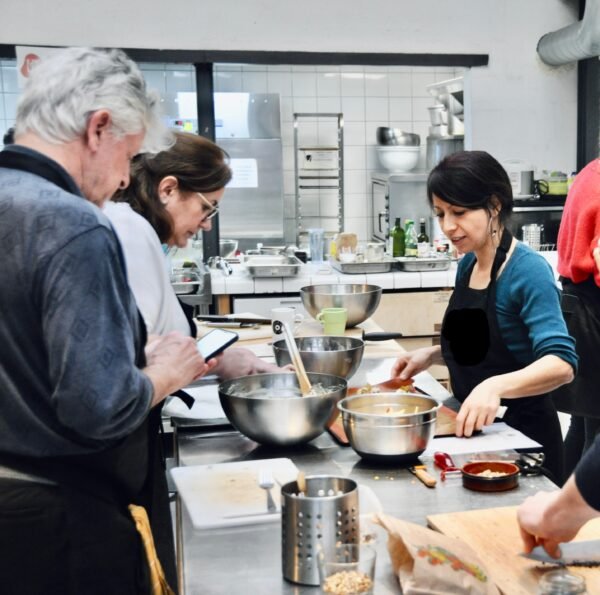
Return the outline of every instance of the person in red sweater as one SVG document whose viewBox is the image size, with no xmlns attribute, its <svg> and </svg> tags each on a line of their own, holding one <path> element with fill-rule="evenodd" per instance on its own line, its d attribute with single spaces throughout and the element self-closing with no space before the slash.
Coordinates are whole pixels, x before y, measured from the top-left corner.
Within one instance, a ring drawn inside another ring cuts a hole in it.
<svg viewBox="0 0 600 595">
<path fill-rule="evenodd" d="M 576 177 L 567 197 L 558 236 L 558 270 L 563 288 L 561 305 L 569 333 L 576 339 L 576 349 L 580 358 L 578 375 L 571 384 L 562 386 L 552 394 L 558 410 L 571 414 L 571 424 L 565 440 L 565 466 L 566 478 L 570 475 L 583 454 L 589 448 L 600 429 L 600 399 L 597 394 L 597 388 L 600 382 L 600 367 L 597 362 L 600 349 L 600 273 L 596 265 L 594 252 L 600 239 L 600 160 L 596 159 L 587 165 Z"/>
</svg>

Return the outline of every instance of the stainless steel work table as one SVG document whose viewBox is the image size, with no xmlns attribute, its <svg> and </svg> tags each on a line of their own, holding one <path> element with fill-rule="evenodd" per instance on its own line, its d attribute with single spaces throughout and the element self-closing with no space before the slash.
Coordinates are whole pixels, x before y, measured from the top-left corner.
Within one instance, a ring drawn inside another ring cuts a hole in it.
<svg viewBox="0 0 600 595">
<path fill-rule="evenodd" d="M 543 476 L 521 476 L 518 489 L 500 493 L 480 493 L 463 489 L 460 478 L 450 478 L 441 483 L 437 469 L 428 461 L 428 470 L 439 478 L 435 489 L 427 488 L 405 468 L 376 466 L 363 460 L 349 447 L 339 446 L 327 432 L 305 446 L 293 450 L 268 448 L 257 444 L 236 432 L 218 436 L 220 429 L 209 430 L 176 429 L 177 448 L 180 465 L 194 465 L 268 458 L 288 457 L 307 474 L 325 474 L 347 476 L 372 488 L 379 499 L 386 514 L 424 525 L 429 514 L 516 505 L 539 490 L 557 488 Z M 293 584 L 283 579 L 281 567 L 281 522 L 214 530 L 194 530 L 184 506 L 177 508 L 177 520 L 180 580 L 182 595 L 229 595 L 240 592 L 254 595 L 299 594 L 318 594 L 319 588 Z M 381 530 L 377 545 L 376 595 L 397 594 L 400 590 L 392 571 L 385 540 L 385 532 Z M 386 364 L 363 361 L 364 367 Z M 363 382 L 360 373 L 356 380 Z M 516 542 L 515 551 L 521 545 Z"/>
</svg>

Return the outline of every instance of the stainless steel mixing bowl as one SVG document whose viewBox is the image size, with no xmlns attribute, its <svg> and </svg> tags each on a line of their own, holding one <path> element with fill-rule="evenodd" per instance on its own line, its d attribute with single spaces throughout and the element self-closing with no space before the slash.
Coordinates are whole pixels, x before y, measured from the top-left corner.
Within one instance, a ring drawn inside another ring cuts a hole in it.
<svg viewBox="0 0 600 595">
<path fill-rule="evenodd" d="M 384 146 L 420 146 L 420 136 L 417 134 L 403 131 L 397 128 L 387 127 L 378 127 L 376 131 L 377 143 Z"/>
<path fill-rule="evenodd" d="M 380 286 L 365 284 L 325 284 L 307 286 L 300 288 L 300 294 L 304 307 L 312 317 L 316 318 L 317 314 L 324 308 L 337 307 L 347 308 L 348 316 L 346 327 L 351 328 L 362 322 L 371 316 L 379 304 L 381 297 L 382 290 Z"/>
<path fill-rule="evenodd" d="M 342 414 L 344 428 L 352 447 L 361 457 L 384 461 L 407 461 L 415 458 L 423 452 L 434 434 L 437 415 L 440 405 L 435 399 L 412 393 L 376 393 L 347 397 L 339 402 L 338 407 Z"/>
<path fill-rule="evenodd" d="M 307 372 L 329 374 L 349 379 L 357 370 L 362 360 L 364 348 L 364 342 L 357 338 L 341 336 L 315 336 L 313 337 L 303 337 L 295 339 L 303 363 Z M 287 348 L 285 340 L 277 340 L 272 345 L 277 365 L 284 366 L 291 363 L 291 358 Z"/>
<path fill-rule="evenodd" d="M 307 442 L 321 434 L 332 417 L 336 415 L 335 404 L 346 395 L 347 383 L 345 379 L 331 375 L 309 373 L 308 377 L 312 385 L 320 385 L 325 391 L 323 395 L 301 397 L 296 373 L 280 373 L 278 374 L 262 374 L 242 377 L 221 383 L 218 388 L 221 405 L 228 419 L 236 429 L 246 436 L 259 443 L 268 445 L 289 446 Z"/>
</svg>

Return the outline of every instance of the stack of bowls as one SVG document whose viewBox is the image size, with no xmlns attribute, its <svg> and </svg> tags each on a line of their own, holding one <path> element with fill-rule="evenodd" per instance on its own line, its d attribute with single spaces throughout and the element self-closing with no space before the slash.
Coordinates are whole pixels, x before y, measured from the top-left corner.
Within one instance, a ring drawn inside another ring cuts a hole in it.
<svg viewBox="0 0 600 595">
<path fill-rule="evenodd" d="M 418 134 L 406 132 L 396 128 L 386 127 L 377 127 L 377 139 L 378 145 L 376 148 L 381 165 L 389 171 L 406 172 L 415 168 L 418 162 L 420 151 L 420 138 Z"/>
</svg>

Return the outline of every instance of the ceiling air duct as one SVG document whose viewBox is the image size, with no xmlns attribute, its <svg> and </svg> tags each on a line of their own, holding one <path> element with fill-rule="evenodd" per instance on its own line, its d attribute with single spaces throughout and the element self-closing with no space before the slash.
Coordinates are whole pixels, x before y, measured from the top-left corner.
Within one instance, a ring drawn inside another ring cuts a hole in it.
<svg viewBox="0 0 600 595">
<path fill-rule="evenodd" d="M 587 0 L 585 7 L 584 15 L 582 20 L 559 30 L 546 34 L 540 38 L 537 48 L 539 54 L 544 63 L 553 66 L 557 66 L 600 55 L 600 0 Z"/>
</svg>

